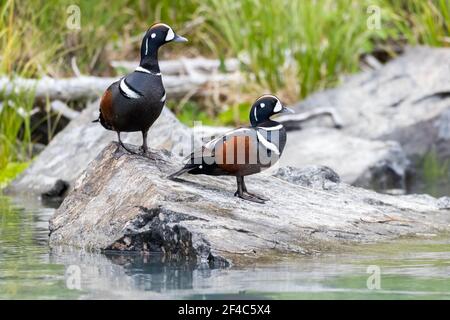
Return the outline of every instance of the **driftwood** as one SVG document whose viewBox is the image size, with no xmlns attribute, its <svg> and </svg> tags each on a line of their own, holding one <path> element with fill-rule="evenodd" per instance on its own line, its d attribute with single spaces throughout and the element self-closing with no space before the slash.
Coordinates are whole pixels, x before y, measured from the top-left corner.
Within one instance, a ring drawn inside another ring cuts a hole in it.
<svg viewBox="0 0 450 320">
<path fill-rule="evenodd" d="M 98 98 L 111 83 L 118 80 L 120 77 L 106 77 L 81 76 L 73 78 L 56 79 L 48 77 L 44 77 L 40 79 L 33 79 L 0 77 L 0 88 L 6 95 L 20 91 L 34 91 L 36 99 L 41 100 L 45 99 L 66 101 L 77 100 L 88 100 Z M 173 74 L 178 70 L 179 75 L 165 75 L 163 70 L 163 80 L 168 96 L 172 98 L 179 98 L 188 94 L 193 95 L 200 93 L 200 89 L 207 83 L 212 83 L 223 84 L 239 80 L 239 72 L 227 73 L 219 73 L 218 69 L 220 64 L 219 61 L 202 59 L 183 59 L 175 62 L 161 62 L 162 69 L 166 68 Z M 237 63 L 231 62 L 226 65 L 230 65 L 230 70 L 237 70 Z M 138 64 L 133 63 L 135 68 Z"/>
<path fill-rule="evenodd" d="M 293 130 L 298 129 L 300 123 L 309 120 L 319 117 L 325 116 L 329 116 L 331 119 L 335 128 L 343 128 L 343 121 L 338 113 L 335 108 L 331 107 L 319 107 L 314 109 L 313 109 L 294 114 L 295 115 L 288 115 L 280 116 L 276 121 L 283 123 L 288 130 Z"/>
<path fill-rule="evenodd" d="M 172 75 L 189 74 L 193 70 L 206 73 L 217 73 L 221 67 L 221 61 L 216 59 L 196 58 L 191 59 L 181 58 L 174 60 L 166 60 L 160 62 L 160 70 L 165 75 Z M 133 71 L 139 63 L 138 61 L 112 61 L 110 64 L 113 68 L 122 69 L 128 72 Z M 239 69 L 239 61 L 236 59 L 228 59 L 223 62 L 224 72 L 237 72 Z"/>
<path fill-rule="evenodd" d="M 72 120 L 76 118 L 80 115 L 80 112 L 72 109 L 65 103 L 59 100 L 55 100 L 50 103 L 50 109 L 54 112 L 60 114 L 66 118 L 70 120 Z"/>
</svg>

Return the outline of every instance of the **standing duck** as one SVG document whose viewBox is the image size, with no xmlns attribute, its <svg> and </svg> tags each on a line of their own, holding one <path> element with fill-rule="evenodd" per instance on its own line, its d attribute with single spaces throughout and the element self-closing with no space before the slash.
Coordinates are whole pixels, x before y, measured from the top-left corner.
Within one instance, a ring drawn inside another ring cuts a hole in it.
<svg viewBox="0 0 450 320">
<path fill-rule="evenodd" d="M 272 95 L 264 95 L 256 100 L 250 111 L 250 127 L 239 128 L 231 131 L 220 137 L 213 140 L 202 146 L 201 150 L 194 152 L 189 156 L 189 160 L 181 170 L 169 176 L 170 179 L 174 179 L 184 173 L 195 174 L 202 174 L 216 176 L 235 176 L 237 181 L 237 190 L 234 195 L 246 200 L 261 203 L 269 200 L 268 198 L 248 192 L 243 177 L 258 173 L 270 167 L 278 161 L 286 144 L 286 131 L 282 124 L 270 119 L 274 115 L 284 113 L 294 113 L 291 109 L 284 107 L 278 98 Z"/>
<path fill-rule="evenodd" d="M 101 98 L 99 118 L 93 122 L 100 122 L 102 126 L 108 130 L 112 130 L 117 132 L 119 142 L 124 149 L 131 153 L 134 153 L 123 144 L 120 136 L 121 132 L 142 132 L 143 140 L 142 151 L 145 155 L 148 149 L 147 144 L 147 134 L 149 129 L 159 116 L 165 104 L 166 94 L 162 81 L 158 61 L 158 49 L 163 45 L 170 42 L 186 42 L 187 39 L 176 34 L 169 25 L 158 23 L 150 27 L 145 34 L 141 46 L 141 58 L 139 66 L 131 73 L 110 85 Z"/>
</svg>

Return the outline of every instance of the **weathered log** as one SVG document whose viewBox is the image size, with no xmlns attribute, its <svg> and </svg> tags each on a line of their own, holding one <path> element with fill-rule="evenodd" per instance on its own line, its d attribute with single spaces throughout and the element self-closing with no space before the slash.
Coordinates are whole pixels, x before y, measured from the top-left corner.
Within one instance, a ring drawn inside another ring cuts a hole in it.
<svg viewBox="0 0 450 320">
<path fill-rule="evenodd" d="M 63 101 L 76 100 L 87 100 L 99 97 L 110 84 L 119 78 L 109 78 L 85 76 L 74 78 L 70 78 L 56 79 L 48 77 L 44 77 L 40 79 L 12 78 L 4 77 L 6 76 L 0 78 L 0 87 L 7 95 L 15 92 L 24 91 L 34 92 L 36 99 L 43 100 L 59 100 Z"/>
<path fill-rule="evenodd" d="M 0 88 L 7 94 L 19 91 L 34 91 L 36 99 L 44 99 L 65 101 L 76 100 L 88 100 L 98 98 L 110 84 L 118 80 L 120 77 L 105 77 L 83 76 L 72 78 L 57 79 L 48 77 L 44 77 L 40 79 L 10 78 L 5 76 L 0 78 Z M 201 88 L 208 83 L 227 84 L 237 81 L 240 77 L 238 72 L 228 73 L 221 73 L 213 68 L 219 61 L 206 60 L 205 70 L 211 70 L 211 72 L 202 72 L 202 61 L 194 59 L 190 67 L 191 60 L 180 60 L 176 62 L 167 62 L 167 66 L 171 71 L 180 70 L 180 75 L 165 75 L 164 72 L 162 78 L 169 98 L 180 98 L 188 94 L 199 94 L 204 95 L 208 93 L 201 92 Z M 234 70 L 234 63 L 230 61 L 230 68 Z M 186 71 L 181 71 L 180 66 Z"/>
<path fill-rule="evenodd" d="M 210 74 L 219 72 L 221 67 L 225 69 L 221 71 L 232 73 L 233 72 L 239 71 L 239 63 L 238 59 L 226 59 L 223 63 L 219 60 L 199 57 L 200 58 L 183 58 L 171 60 L 166 60 L 160 61 L 160 70 L 165 75 L 172 75 L 189 74 L 190 70 L 195 70 L 197 72 L 201 72 Z M 125 61 L 122 60 L 118 61 L 112 61 L 110 64 L 112 67 L 125 70 L 127 72 L 131 72 L 139 65 L 139 61 Z"/>
<path fill-rule="evenodd" d="M 70 120 L 72 120 L 76 118 L 80 115 L 80 112 L 72 109 L 65 103 L 59 100 L 55 100 L 50 103 L 50 109 L 54 112 L 60 114 L 66 118 Z"/>
<path fill-rule="evenodd" d="M 344 124 L 341 118 L 335 108 L 331 107 L 320 107 L 315 109 L 291 115 L 284 115 L 277 118 L 277 122 L 283 123 L 287 130 L 294 130 L 300 128 L 301 124 L 305 122 L 316 118 L 325 116 L 329 117 L 332 121 L 335 128 L 343 128 Z"/>
<path fill-rule="evenodd" d="M 171 181 L 166 177 L 181 166 L 180 160 L 160 151 L 152 150 L 153 160 L 127 153 L 115 143 L 111 143 L 90 164 L 87 169 L 76 181 L 74 190 L 69 194 L 50 221 L 50 246 L 68 245 L 91 250 L 113 250 L 163 253 L 169 258 L 194 261 L 199 264 L 205 263 L 215 266 L 226 266 L 260 258 L 265 259 L 277 259 L 286 254 L 300 255 L 314 253 L 344 243 L 382 241 L 408 235 L 432 234 L 450 229 L 450 215 L 448 210 L 448 201 L 425 196 L 393 196 L 380 194 L 340 183 L 339 177 L 331 169 L 324 167 L 310 167 L 302 169 L 282 168 L 273 176 L 261 174 L 247 178 L 247 186 L 251 192 L 270 195 L 271 200 L 264 205 L 252 203 L 232 196 L 236 187 L 234 178 L 186 175 L 181 178 L 185 181 Z"/>
</svg>

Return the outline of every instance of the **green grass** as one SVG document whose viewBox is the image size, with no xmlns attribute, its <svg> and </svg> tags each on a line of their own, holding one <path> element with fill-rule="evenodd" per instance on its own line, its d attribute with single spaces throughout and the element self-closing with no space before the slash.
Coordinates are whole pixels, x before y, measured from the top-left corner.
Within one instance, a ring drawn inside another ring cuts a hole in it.
<svg viewBox="0 0 450 320">
<path fill-rule="evenodd" d="M 418 171 L 418 175 L 422 184 L 419 184 L 420 188 L 420 192 L 426 193 L 436 197 L 444 196 L 448 194 L 449 189 L 450 167 L 450 159 L 443 159 L 439 157 L 437 152 L 433 147 L 429 152 L 424 155 L 417 164 Z"/>
<path fill-rule="evenodd" d="M 205 10 L 206 16 L 210 17 L 211 28 L 220 36 L 221 41 L 217 42 L 215 50 L 219 51 L 228 48 L 231 55 L 239 56 L 245 69 L 249 71 L 254 80 L 273 92 L 288 86 L 302 98 L 314 90 L 334 84 L 340 74 L 357 70 L 359 55 L 371 50 L 371 38 L 377 34 L 367 29 L 365 12 L 368 2 L 358 2 L 349 0 L 333 1 L 324 0 L 316 1 L 291 1 L 287 0 L 273 1 L 267 0 L 263 1 L 249 0 L 234 2 L 223 0 L 212 0 Z"/>
<path fill-rule="evenodd" d="M 12 181 L 15 177 L 28 167 L 29 163 L 30 162 L 9 162 L 4 168 L 0 170 L 0 190 L 8 185 L 8 183 Z"/>
<path fill-rule="evenodd" d="M 193 126 L 195 121 L 201 121 L 203 125 L 216 126 L 222 126 L 220 125 L 229 126 L 243 124 L 248 124 L 249 120 L 249 110 L 252 104 L 245 102 L 231 105 L 224 108 L 224 110 L 214 114 L 195 102 L 189 101 L 182 105 L 169 101 L 166 106 L 177 114 L 179 120 L 188 126 Z"/>
<path fill-rule="evenodd" d="M 450 0 L 425 0 L 421 1 L 393 0 L 385 0 L 380 3 L 389 8 L 388 15 L 389 27 L 396 30 L 398 35 L 403 37 L 408 43 L 413 45 L 418 44 L 425 44 L 433 46 L 450 46 Z"/>
<path fill-rule="evenodd" d="M 412 44 L 420 43 L 438 46 L 449 45 L 450 0 L 412 0 L 408 1 L 390 0 L 339 0 L 296 1 L 286 0 L 244 0 L 240 1 L 214 0 L 167 0 L 157 1 L 117 0 L 92 2 L 87 0 L 38 0 L 30 2 L 23 0 L 6 0 L 0 6 L 0 44 L 2 51 L 1 74 L 14 72 L 30 76 L 53 75 L 73 75 L 70 59 L 74 56 L 81 71 L 88 74 L 102 74 L 114 71 L 109 68 L 109 60 L 116 58 L 136 59 L 142 34 L 155 20 L 167 22 L 190 39 L 189 52 L 211 55 L 220 58 L 227 56 L 239 57 L 250 78 L 267 89 L 277 91 L 287 87 L 295 91 L 298 99 L 319 88 L 335 84 L 341 74 L 358 70 L 359 55 L 370 51 L 374 44 L 389 38 L 405 38 Z M 378 30 L 369 30 L 366 25 L 369 15 L 366 8 L 370 5 L 378 5 L 382 10 L 382 28 Z M 81 29 L 71 31 L 66 25 L 68 7 L 73 4 L 78 5 L 81 13 Z M 163 51 L 177 50 L 186 53 L 186 48 L 171 47 Z"/>
<path fill-rule="evenodd" d="M 4 169 L 8 163 L 15 161 L 27 161 L 31 155 L 31 134 L 30 113 L 34 103 L 34 92 L 22 92 L 16 91 L 11 94 L 0 94 L 0 99 L 2 103 L 0 110 L 0 170 Z"/>
<path fill-rule="evenodd" d="M 422 169 L 424 181 L 429 184 L 433 184 L 440 179 L 448 178 L 449 174 L 450 164 L 450 160 L 443 160 L 439 159 L 437 152 L 434 150 L 432 150 L 423 157 L 422 162 Z"/>
</svg>

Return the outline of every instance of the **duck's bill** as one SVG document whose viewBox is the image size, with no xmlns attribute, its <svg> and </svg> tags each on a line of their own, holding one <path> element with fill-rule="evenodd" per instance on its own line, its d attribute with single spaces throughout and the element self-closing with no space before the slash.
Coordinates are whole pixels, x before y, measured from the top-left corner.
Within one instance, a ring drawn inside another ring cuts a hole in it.
<svg viewBox="0 0 450 320">
<path fill-rule="evenodd" d="M 293 114 L 296 112 L 293 109 L 286 107 L 283 106 L 282 110 L 278 113 L 283 114 Z"/>
<path fill-rule="evenodd" d="M 177 34 L 173 40 L 173 42 L 188 42 L 188 39 L 184 37 L 178 35 Z"/>
</svg>

